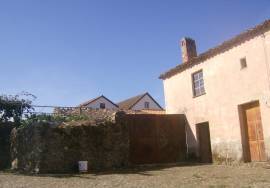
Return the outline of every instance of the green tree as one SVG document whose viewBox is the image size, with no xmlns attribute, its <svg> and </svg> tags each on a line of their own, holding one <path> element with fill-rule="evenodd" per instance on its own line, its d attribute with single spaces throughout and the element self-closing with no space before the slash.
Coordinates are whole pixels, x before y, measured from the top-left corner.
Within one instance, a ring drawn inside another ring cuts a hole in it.
<svg viewBox="0 0 270 188">
<path fill-rule="evenodd" d="M 19 126 L 22 119 L 23 117 L 27 118 L 31 113 L 34 110 L 31 105 L 32 101 L 33 100 L 37 98 L 35 96 L 31 94 L 26 92 L 22 92 L 22 93 L 15 95 L 4 95 L 0 96 L 0 121 L 3 122 L 14 122 L 16 126 Z"/>
</svg>

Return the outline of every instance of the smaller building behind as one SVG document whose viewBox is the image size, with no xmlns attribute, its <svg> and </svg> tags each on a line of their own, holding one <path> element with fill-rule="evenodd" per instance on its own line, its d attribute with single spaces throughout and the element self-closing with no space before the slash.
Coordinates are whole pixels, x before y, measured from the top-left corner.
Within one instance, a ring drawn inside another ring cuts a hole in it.
<svg viewBox="0 0 270 188">
<path fill-rule="evenodd" d="M 155 99 L 147 92 L 142 94 L 141 94 L 127 99 L 122 101 L 117 104 L 113 102 L 109 99 L 102 95 L 93 99 L 87 101 L 79 105 L 78 107 L 83 107 L 89 109 L 97 109 L 118 110 L 123 110 L 130 113 L 138 113 L 159 114 L 164 114 L 165 112 L 163 109 Z"/>
<path fill-rule="evenodd" d="M 95 109 L 110 109 L 114 110 L 118 109 L 118 105 L 117 105 L 107 98 L 104 96 L 102 95 L 98 97 L 87 101 L 79 105 L 81 107 L 85 107 Z"/>
<path fill-rule="evenodd" d="M 127 99 L 118 103 L 117 104 L 121 110 L 142 110 L 163 111 L 163 109 L 156 101 L 148 92 L 141 94 Z"/>
</svg>

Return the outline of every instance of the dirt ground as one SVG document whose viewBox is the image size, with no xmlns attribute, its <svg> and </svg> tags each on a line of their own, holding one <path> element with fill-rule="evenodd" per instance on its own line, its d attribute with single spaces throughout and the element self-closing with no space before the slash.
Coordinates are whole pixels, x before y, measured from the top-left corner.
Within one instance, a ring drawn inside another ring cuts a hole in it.
<svg viewBox="0 0 270 188">
<path fill-rule="evenodd" d="M 228 166 L 222 165 L 204 165 L 182 166 L 178 165 L 157 167 L 143 167 L 131 170 L 127 170 L 104 172 L 85 174 L 54 174 L 32 175 L 24 175 L 5 171 L 0 172 L 0 187 L 3 188 L 17 187 L 22 188 L 29 188 L 38 187 L 42 188 L 65 187 L 69 187 L 73 188 L 80 187 L 154 187 L 217 187 L 221 188 L 226 187 L 270 187 L 270 166 L 267 164 L 243 164 L 241 165 Z"/>
</svg>

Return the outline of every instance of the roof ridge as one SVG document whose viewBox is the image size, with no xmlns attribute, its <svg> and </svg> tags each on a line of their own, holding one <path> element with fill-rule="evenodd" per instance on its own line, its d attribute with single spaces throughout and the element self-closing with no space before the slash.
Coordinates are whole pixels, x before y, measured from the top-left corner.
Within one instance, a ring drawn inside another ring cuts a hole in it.
<svg viewBox="0 0 270 188">
<path fill-rule="evenodd" d="M 144 93 L 137 95 L 133 97 L 131 97 L 125 100 L 119 102 L 116 104 L 120 107 L 118 108 L 127 109 L 129 110 L 130 109 L 138 103 L 144 96 L 148 95 L 157 105 L 158 107 L 159 105 L 160 109 L 163 109 L 159 104 L 149 93 L 150 92 L 144 92 Z"/>
<path fill-rule="evenodd" d="M 117 107 L 119 106 L 113 102 L 102 94 L 102 95 L 99 96 L 95 98 L 89 100 L 85 102 L 80 104 L 79 106 L 86 106 L 95 101 L 101 98 L 102 96 L 104 98 L 111 103 Z"/>
<path fill-rule="evenodd" d="M 139 94 L 132 97 L 130 97 L 124 100 L 118 102 L 117 104 L 119 104 L 134 98 L 140 97 L 146 94 L 147 93 L 141 93 L 143 94 Z"/>
<path fill-rule="evenodd" d="M 98 96 L 94 98 L 88 100 L 80 104 L 79 106 L 85 106 L 98 99 L 102 97 L 102 95 Z"/>
<path fill-rule="evenodd" d="M 141 94 L 141 96 L 134 102 L 135 103 L 128 108 L 130 109 L 138 103 L 144 96 L 149 95 L 147 92 L 143 94 Z"/>
</svg>

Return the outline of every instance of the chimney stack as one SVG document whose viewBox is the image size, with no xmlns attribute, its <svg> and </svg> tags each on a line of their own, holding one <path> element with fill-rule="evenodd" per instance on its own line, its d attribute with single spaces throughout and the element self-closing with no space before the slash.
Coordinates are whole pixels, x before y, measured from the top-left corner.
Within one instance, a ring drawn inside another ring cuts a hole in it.
<svg viewBox="0 0 270 188">
<path fill-rule="evenodd" d="M 190 38 L 186 37 L 181 40 L 181 44 L 179 45 L 181 45 L 182 55 L 182 62 L 185 63 L 189 62 L 192 59 L 197 56 L 196 45 L 195 40 L 194 40 Z"/>
</svg>

